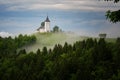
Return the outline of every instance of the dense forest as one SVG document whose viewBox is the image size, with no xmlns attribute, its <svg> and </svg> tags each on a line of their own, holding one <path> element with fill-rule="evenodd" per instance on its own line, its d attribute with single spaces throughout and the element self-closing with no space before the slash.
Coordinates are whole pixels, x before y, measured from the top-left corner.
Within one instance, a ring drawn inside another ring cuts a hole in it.
<svg viewBox="0 0 120 80">
<path fill-rule="evenodd" d="M 14 38 L 10 37 L 6 38 L 8 37 L 4 38 L 0 37 L 0 59 L 3 57 L 9 57 L 7 56 L 11 57 L 9 56 L 13 57 L 12 56 L 17 54 L 17 49 L 18 49 L 26 45 L 31 44 L 36 42 L 36 37 L 34 35 L 30 36 L 20 34 L 19 36 Z"/>
<path fill-rule="evenodd" d="M 36 40 L 35 36 L 27 36 L 19 35 L 19 36 L 13 39 L 11 37 L 7 38 L 1 38 L 0 36 L 0 80 L 120 80 L 120 38 L 117 39 L 115 43 L 107 42 L 103 39 L 100 39 L 98 40 L 90 38 L 82 41 L 78 41 L 72 45 L 66 42 L 63 46 L 59 44 L 56 44 L 53 49 L 48 49 L 45 47 L 44 46 L 42 50 L 39 49 L 35 52 L 26 53 L 25 49 L 21 50 L 17 52 L 17 49 L 25 45 L 32 43 L 34 43 Z"/>
</svg>

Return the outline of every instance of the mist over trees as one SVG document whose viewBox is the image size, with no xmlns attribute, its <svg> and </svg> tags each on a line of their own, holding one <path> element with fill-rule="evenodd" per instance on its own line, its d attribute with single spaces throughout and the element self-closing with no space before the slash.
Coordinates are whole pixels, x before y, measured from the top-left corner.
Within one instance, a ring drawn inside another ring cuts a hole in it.
<svg viewBox="0 0 120 80">
<path fill-rule="evenodd" d="M 120 80 L 120 63 L 119 65 L 120 58 L 120 38 L 117 39 L 115 43 L 110 42 L 106 42 L 104 39 L 100 39 L 98 40 L 90 38 L 86 40 L 80 41 L 75 42 L 73 45 L 69 44 L 66 42 L 63 46 L 59 44 L 56 44 L 53 49 L 47 49 L 47 47 L 43 47 L 43 49 L 41 50 L 39 49 L 35 52 L 26 53 L 26 50 L 24 49 L 17 52 L 14 50 L 20 46 L 15 47 L 17 46 L 13 45 L 16 44 L 15 39 L 9 38 L 0 38 L 0 52 L 3 52 L 1 53 L 0 54 L 0 80 Z M 17 40 L 18 42 L 20 37 L 21 38 L 22 42 L 21 40 L 19 43 L 23 43 L 26 39 L 22 39 L 23 37 L 24 36 L 21 37 L 19 36 Z M 30 41 L 31 39 L 33 37 L 30 37 Z"/>
<path fill-rule="evenodd" d="M 36 42 L 36 37 L 34 35 L 30 36 L 20 34 L 19 36 L 14 38 L 14 39 L 10 37 L 6 38 L 4 38 L 0 37 L 0 58 L 3 57 L 5 57 L 10 55 L 13 56 L 11 55 L 16 55 L 17 53 L 17 49 L 29 44 L 33 44 L 32 43 Z"/>
<path fill-rule="evenodd" d="M 52 48 L 54 49 L 48 49 L 47 47 L 43 47 L 43 50 L 39 49 L 35 52 L 31 52 L 27 53 L 25 49 L 17 50 L 20 48 L 26 45 L 28 45 L 32 44 L 36 42 L 36 38 L 34 35 L 30 36 L 20 34 L 18 37 L 12 38 L 11 37 L 5 38 L 0 37 L 0 80 L 120 80 L 120 38 L 116 38 L 116 42 L 107 42 L 103 37 L 98 40 L 90 38 L 82 41 L 78 41 L 74 43 L 73 44 L 73 45 L 67 43 L 66 41 L 64 45 L 58 44 L 57 44 Z M 106 15 L 108 19 L 114 23 L 119 22 L 120 20 L 120 10 L 116 11 L 108 11 Z M 59 32 L 60 30 L 58 26 L 53 27 L 53 32 Z M 118 0 L 112 0 L 116 3 L 120 1 Z M 45 23 L 41 23 L 42 26 Z M 108 1 L 110 0 L 106 0 L 104 1 Z"/>
</svg>

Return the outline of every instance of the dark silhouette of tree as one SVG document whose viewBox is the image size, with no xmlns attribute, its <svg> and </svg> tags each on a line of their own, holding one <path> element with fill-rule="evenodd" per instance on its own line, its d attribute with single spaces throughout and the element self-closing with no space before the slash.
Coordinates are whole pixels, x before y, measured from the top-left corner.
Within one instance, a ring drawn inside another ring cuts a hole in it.
<svg viewBox="0 0 120 80">
<path fill-rule="evenodd" d="M 38 55 L 42 54 L 41 53 L 40 49 L 38 49 L 37 52 Z"/>
<path fill-rule="evenodd" d="M 109 21 L 115 23 L 117 22 L 120 22 L 120 10 L 115 11 L 111 11 L 109 9 L 106 13 L 106 14 L 107 19 L 111 20 Z M 104 0 L 107 1 L 112 1 L 116 4 L 120 1 L 118 0 Z"/>
<path fill-rule="evenodd" d="M 59 32 L 59 27 L 58 26 L 54 26 L 53 28 L 53 32 Z"/>
<path fill-rule="evenodd" d="M 26 50 L 24 49 L 23 49 L 19 51 L 18 55 L 22 54 L 26 54 Z"/>
<path fill-rule="evenodd" d="M 43 47 L 42 54 L 44 55 L 48 54 L 47 48 L 45 47 Z"/>
<path fill-rule="evenodd" d="M 43 22 L 41 22 L 41 27 L 45 26 L 45 23 Z"/>
</svg>

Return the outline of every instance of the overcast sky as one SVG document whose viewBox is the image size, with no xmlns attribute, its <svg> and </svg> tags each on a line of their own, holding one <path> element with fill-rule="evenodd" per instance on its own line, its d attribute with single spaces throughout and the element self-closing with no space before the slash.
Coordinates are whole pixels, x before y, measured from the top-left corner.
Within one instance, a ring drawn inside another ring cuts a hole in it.
<svg viewBox="0 0 120 80">
<path fill-rule="evenodd" d="M 21 33 L 24 34 L 26 33 L 27 34 L 35 32 L 35 30 L 39 27 L 41 22 L 44 21 L 48 13 L 51 23 L 51 28 L 52 30 L 53 26 L 57 25 L 65 31 L 70 31 L 75 32 L 80 35 L 93 36 L 98 36 L 99 33 L 107 33 L 109 37 L 120 37 L 120 23 L 115 23 L 117 24 L 110 23 L 107 19 L 106 21 L 105 12 L 108 10 L 116 10 L 120 9 L 120 2 L 115 4 L 111 1 L 109 2 L 105 2 L 101 0 L 0 0 L 0 35 L 4 36 L 5 35 L 11 35 L 9 34 L 17 35 Z"/>
</svg>

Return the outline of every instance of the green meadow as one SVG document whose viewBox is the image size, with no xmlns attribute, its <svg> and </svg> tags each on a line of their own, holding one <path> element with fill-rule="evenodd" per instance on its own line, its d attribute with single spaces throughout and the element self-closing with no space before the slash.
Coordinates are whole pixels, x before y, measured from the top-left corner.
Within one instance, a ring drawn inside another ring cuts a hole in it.
<svg viewBox="0 0 120 80">
<path fill-rule="evenodd" d="M 32 34 L 35 35 L 37 39 L 38 40 L 34 43 L 29 45 L 27 45 L 23 47 L 22 48 L 22 49 L 26 49 L 27 52 L 31 52 L 31 51 L 35 52 L 38 50 L 36 49 L 41 49 L 41 51 L 43 47 L 47 47 L 47 49 L 51 49 L 50 48 L 52 49 L 55 45 L 55 44 L 59 44 L 64 45 L 65 41 L 66 42 L 70 44 L 72 44 L 76 42 L 76 41 L 80 41 L 84 40 L 88 38 L 91 38 L 89 37 L 76 35 L 76 34 L 69 32 L 54 33 L 53 32 L 47 33 L 38 33 L 40 32 Z M 106 41 L 109 42 L 115 42 L 115 39 L 113 38 L 106 38 Z M 95 39 L 99 40 L 99 38 L 92 38 Z"/>
<path fill-rule="evenodd" d="M 36 51 L 38 48 L 42 50 L 43 47 L 47 47 L 48 49 L 52 48 L 51 49 L 53 48 L 55 44 L 60 44 L 64 45 L 65 41 L 66 42 L 70 44 L 72 44 L 77 41 L 83 40 L 88 37 L 82 37 L 77 35 L 73 33 L 61 32 L 63 33 L 51 33 L 53 32 L 49 33 L 38 33 L 40 32 L 32 34 L 35 35 L 37 39 L 36 43 L 24 46 L 24 47 L 21 48 L 26 49 L 27 52 L 34 51 L 32 52 L 36 52 Z"/>
</svg>

